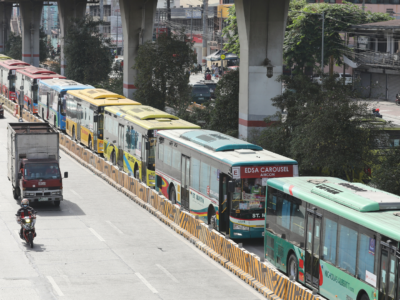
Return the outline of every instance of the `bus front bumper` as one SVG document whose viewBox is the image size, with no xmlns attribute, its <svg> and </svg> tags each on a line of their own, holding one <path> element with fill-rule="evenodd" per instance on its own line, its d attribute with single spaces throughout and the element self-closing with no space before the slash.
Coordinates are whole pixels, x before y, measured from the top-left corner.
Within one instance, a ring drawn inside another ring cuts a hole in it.
<svg viewBox="0 0 400 300">
<path fill-rule="evenodd" d="M 242 229 L 237 229 L 237 226 L 233 226 L 236 225 L 230 221 L 230 238 L 234 239 L 238 239 L 257 238 L 263 238 L 264 227 L 246 227 L 246 230 Z"/>
</svg>

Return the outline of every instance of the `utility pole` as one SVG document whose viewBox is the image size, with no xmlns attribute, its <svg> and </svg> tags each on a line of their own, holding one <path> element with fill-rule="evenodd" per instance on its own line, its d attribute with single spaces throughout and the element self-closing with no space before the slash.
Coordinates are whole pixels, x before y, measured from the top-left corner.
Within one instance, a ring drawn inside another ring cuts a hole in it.
<svg viewBox="0 0 400 300">
<path fill-rule="evenodd" d="M 363 0 L 362 5 L 362 10 L 365 11 L 365 0 Z"/>
<path fill-rule="evenodd" d="M 167 0 L 167 32 L 168 36 L 170 36 L 171 30 L 170 26 L 171 22 L 171 17 L 170 4 L 170 0 Z"/>
<path fill-rule="evenodd" d="M 324 73 L 324 27 L 325 19 L 324 12 L 320 15 L 322 15 L 322 38 L 321 55 L 321 88 L 323 91 L 323 79 L 322 77 Z"/>
<path fill-rule="evenodd" d="M 118 47 L 119 31 L 119 16 L 120 12 L 121 11 L 117 12 L 116 25 L 116 48 L 117 52 L 116 53 L 118 57 Z"/>
<path fill-rule="evenodd" d="M 202 56 L 202 63 L 204 63 L 206 62 L 207 50 L 207 45 L 208 27 L 208 0 L 203 0 L 203 37 Z"/>
<path fill-rule="evenodd" d="M 191 6 L 192 7 L 191 12 L 191 43 L 193 40 L 193 7 Z"/>
</svg>

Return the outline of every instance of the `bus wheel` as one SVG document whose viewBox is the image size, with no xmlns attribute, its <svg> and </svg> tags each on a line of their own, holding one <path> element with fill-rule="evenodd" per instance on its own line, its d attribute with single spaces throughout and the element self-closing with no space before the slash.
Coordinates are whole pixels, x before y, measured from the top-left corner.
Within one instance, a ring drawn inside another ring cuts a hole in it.
<svg viewBox="0 0 400 300">
<path fill-rule="evenodd" d="M 57 128 L 56 121 L 56 117 L 54 115 L 54 128 Z"/>
<path fill-rule="evenodd" d="M 170 193 L 169 200 L 173 203 L 171 204 L 176 204 L 176 192 L 174 186 L 172 186 Z"/>
<path fill-rule="evenodd" d="M 111 161 L 113 165 L 116 165 L 116 158 L 115 151 L 113 151 L 111 155 Z"/>
<path fill-rule="evenodd" d="M 363 293 L 361 297 L 358 299 L 363 300 L 369 300 L 369 298 L 367 294 L 365 293 Z"/>
<path fill-rule="evenodd" d="M 92 141 L 90 137 L 89 141 L 88 146 L 89 144 L 89 149 L 92 150 Z"/>
<path fill-rule="evenodd" d="M 72 140 L 75 141 L 75 127 L 73 127 L 72 132 Z"/>
<path fill-rule="evenodd" d="M 41 117 L 44 121 L 44 109 L 42 107 L 42 113 Z"/>
<path fill-rule="evenodd" d="M 136 164 L 135 163 L 134 173 L 135 174 L 133 174 L 136 179 L 139 180 L 140 176 L 138 168 Z"/>
<path fill-rule="evenodd" d="M 298 278 L 298 265 L 296 256 L 293 254 L 292 253 L 289 257 L 287 267 L 287 274 L 288 276 L 294 278 L 297 282 Z"/>
<path fill-rule="evenodd" d="M 217 229 L 217 222 L 216 215 L 214 207 L 210 207 L 208 211 L 208 224 L 213 226 L 212 227 L 213 229 Z"/>
</svg>

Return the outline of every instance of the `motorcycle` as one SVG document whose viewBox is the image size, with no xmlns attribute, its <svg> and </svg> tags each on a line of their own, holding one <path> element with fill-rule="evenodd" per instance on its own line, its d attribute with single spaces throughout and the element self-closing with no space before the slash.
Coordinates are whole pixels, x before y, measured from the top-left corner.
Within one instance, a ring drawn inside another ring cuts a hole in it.
<svg viewBox="0 0 400 300">
<path fill-rule="evenodd" d="M 400 105 L 400 95 L 398 94 L 396 94 L 396 98 L 395 103 L 396 105 Z"/>
<path fill-rule="evenodd" d="M 26 216 L 23 212 L 20 217 L 16 214 L 17 218 L 17 222 L 21 225 L 23 229 L 22 232 L 22 236 L 21 238 L 25 240 L 30 247 L 33 248 L 34 246 L 33 242 L 35 235 L 36 237 L 35 227 L 36 219 L 36 215 L 29 212 L 28 216 L 27 214 Z"/>
</svg>

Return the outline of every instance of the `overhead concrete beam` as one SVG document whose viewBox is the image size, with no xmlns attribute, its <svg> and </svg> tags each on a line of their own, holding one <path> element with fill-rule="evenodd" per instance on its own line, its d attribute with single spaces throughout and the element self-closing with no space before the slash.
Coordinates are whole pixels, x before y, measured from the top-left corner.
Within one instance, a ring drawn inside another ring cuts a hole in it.
<svg viewBox="0 0 400 300">
<path fill-rule="evenodd" d="M 152 39 L 153 34 L 154 20 L 157 4 L 157 0 L 119 0 L 121 13 L 124 43 L 124 54 L 123 77 L 123 92 L 125 97 L 129 98 L 133 98 L 134 91 L 136 90 L 134 83 L 137 71 L 132 69 L 137 55 L 139 46 L 145 42 Z"/>
<path fill-rule="evenodd" d="M 283 68 L 283 42 L 289 4 L 289 0 L 273 1 L 275 0 L 235 0 L 236 13 L 237 17 L 240 46 L 240 61 L 239 114 L 239 138 L 247 139 L 253 131 L 257 131 L 267 126 L 264 119 L 275 114 L 278 110 L 272 104 L 272 98 L 282 93 L 282 87 L 281 83 L 276 81 L 277 77 L 282 74 Z M 267 77 L 267 69 L 265 64 L 267 58 L 273 67 L 273 75 L 271 79 Z"/>
<path fill-rule="evenodd" d="M 67 33 L 69 27 L 71 26 L 74 19 L 82 18 L 85 16 L 86 8 L 86 0 L 57 0 L 58 4 L 60 24 L 61 33 L 60 42 L 61 54 L 60 52 L 61 64 L 61 75 L 65 75 L 65 71 L 67 66 L 67 63 L 65 59 L 64 48 L 64 39 Z"/>
<path fill-rule="evenodd" d="M 20 9 L 22 24 L 22 60 L 34 66 L 39 67 L 39 35 L 41 15 L 43 6 L 43 2 L 36 2 L 30 1 L 28 2 L 20 2 Z"/>
</svg>

